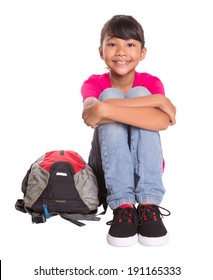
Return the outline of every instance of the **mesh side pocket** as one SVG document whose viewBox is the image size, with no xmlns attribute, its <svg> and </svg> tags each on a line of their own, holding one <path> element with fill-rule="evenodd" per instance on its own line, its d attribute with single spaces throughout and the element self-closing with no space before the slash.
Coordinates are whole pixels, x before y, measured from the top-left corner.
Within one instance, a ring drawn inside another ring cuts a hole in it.
<svg viewBox="0 0 213 280">
<path fill-rule="evenodd" d="M 42 168 L 41 168 L 37 162 L 36 162 L 32 165 L 31 172 L 29 175 L 28 182 L 28 186 L 26 190 L 26 194 L 24 198 L 25 206 L 27 207 L 31 207 L 39 197 L 46 187 L 48 183 L 49 177 L 50 176 L 49 172 Z"/>
<path fill-rule="evenodd" d="M 81 198 L 85 204 L 86 204 L 90 211 L 96 210 L 99 205 L 98 192 L 98 187 L 97 180 L 91 168 L 87 164 L 84 169 L 80 170 L 79 172 L 74 175 L 74 179 L 76 187 Z"/>
</svg>

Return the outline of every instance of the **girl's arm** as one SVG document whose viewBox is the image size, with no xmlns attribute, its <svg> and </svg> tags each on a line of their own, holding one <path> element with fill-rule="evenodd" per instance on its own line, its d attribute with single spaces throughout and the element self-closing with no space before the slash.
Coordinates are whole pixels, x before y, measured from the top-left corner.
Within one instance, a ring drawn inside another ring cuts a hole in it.
<svg viewBox="0 0 213 280">
<path fill-rule="evenodd" d="M 89 105 L 84 109 L 82 117 L 83 117 L 85 123 L 89 126 L 94 128 L 98 126 L 98 124 L 108 123 L 115 122 L 119 122 L 134 126 L 145 129 L 157 131 L 166 129 L 170 124 L 170 119 L 168 115 L 160 109 L 152 107 L 136 106 L 128 106 L 127 101 L 124 106 L 124 104 L 118 103 L 124 101 L 119 99 L 115 99 L 105 100 L 108 102 L 101 102 L 94 98 Z M 131 98 L 127 100 L 132 100 Z"/>
<path fill-rule="evenodd" d="M 152 95 L 134 98 L 126 99 L 107 99 L 102 102 L 104 102 L 109 104 L 121 106 L 136 107 L 146 107 L 157 108 L 164 112 L 169 116 L 170 120 L 170 125 L 175 124 L 176 122 L 175 118 L 176 112 L 176 108 L 168 98 L 161 94 L 154 94 L 156 95 Z"/>
</svg>

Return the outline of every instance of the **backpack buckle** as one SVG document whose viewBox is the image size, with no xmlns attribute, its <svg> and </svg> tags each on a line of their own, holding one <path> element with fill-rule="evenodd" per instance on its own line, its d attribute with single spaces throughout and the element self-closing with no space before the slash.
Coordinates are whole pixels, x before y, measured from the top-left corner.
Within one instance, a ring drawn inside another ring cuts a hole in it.
<svg viewBox="0 0 213 280">
<path fill-rule="evenodd" d="M 35 224 L 41 223 L 45 223 L 46 221 L 46 219 L 44 215 L 40 213 L 37 213 L 33 212 L 32 215 L 32 223 L 37 223 Z"/>
</svg>

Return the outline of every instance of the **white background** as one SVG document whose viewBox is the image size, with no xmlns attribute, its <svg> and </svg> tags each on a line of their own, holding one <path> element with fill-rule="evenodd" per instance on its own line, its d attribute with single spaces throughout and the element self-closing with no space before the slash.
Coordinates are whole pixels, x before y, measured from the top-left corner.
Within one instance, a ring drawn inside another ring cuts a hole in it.
<svg viewBox="0 0 213 280">
<path fill-rule="evenodd" d="M 90 265 L 94 268 L 117 268 L 125 271 L 118 276 L 106 276 L 105 279 L 121 279 L 127 276 L 129 266 L 147 267 L 162 266 L 181 266 L 183 273 L 179 276 L 168 276 L 167 279 L 211 279 L 212 225 L 212 156 L 212 70 L 213 56 L 212 29 L 213 23 L 211 1 L 129 0 L 93 0 L 63 1 L 49 0 L 3 1 L 0 4 L 0 117 L 1 124 L 0 169 L 0 208 L 0 253 L 3 280 L 20 279 L 50 279 L 46 276 L 34 276 L 34 269 L 55 267 L 64 268 L 86 268 Z M 16 211 L 14 205 L 18 198 L 22 198 L 21 187 L 22 180 L 31 163 L 49 150 L 66 149 L 77 151 L 83 158 L 87 159 L 93 130 L 85 126 L 81 118 L 82 104 L 80 89 L 82 83 L 91 74 L 103 73 L 105 66 L 98 54 L 100 31 L 104 23 L 115 14 L 127 14 L 133 16 L 143 25 L 148 52 L 146 59 L 139 65 L 138 70 L 150 73 L 159 77 L 164 83 L 167 95 L 177 107 L 177 125 L 161 133 L 166 166 L 164 181 L 167 191 L 162 206 L 169 209 L 173 215 L 164 219 L 170 234 L 170 242 L 167 246 L 154 248 L 144 247 L 138 244 L 128 248 L 115 248 L 107 244 L 105 240 L 108 228 L 105 222 L 112 218 L 111 210 L 98 222 L 86 222 L 86 227 L 80 228 L 57 217 L 50 219 L 46 224 L 33 225 L 29 216 Z M 167 276 L 128 276 L 131 278 L 162 279 Z M 74 276 L 51 276 L 52 279 L 74 279 Z M 88 280 L 100 277 L 85 276 Z"/>
</svg>

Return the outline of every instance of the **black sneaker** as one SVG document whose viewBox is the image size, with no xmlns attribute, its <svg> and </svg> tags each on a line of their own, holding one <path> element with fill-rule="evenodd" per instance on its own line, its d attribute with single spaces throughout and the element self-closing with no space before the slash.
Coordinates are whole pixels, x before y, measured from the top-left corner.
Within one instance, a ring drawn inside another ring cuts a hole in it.
<svg viewBox="0 0 213 280">
<path fill-rule="evenodd" d="M 170 211 L 157 205 L 148 204 L 146 205 L 139 205 L 137 209 L 138 213 L 138 223 L 139 243 L 143 245 L 150 246 L 157 246 L 164 245 L 168 243 L 169 237 L 166 229 L 162 221 L 161 216 L 168 216 L 170 215 Z M 168 213 L 165 214 L 161 213 L 159 209 L 159 208 L 162 209 Z"/>
<path fill-rule="evenodd" d="M 127 205 L 123 205 L 113 210 L 114 217 L 112 221 L 107 222 L 108 225 L 111 225 L 107 237 L 107 241 L 110 245 L 115 246 L 121 247 L 124 246 L 130 246 L 138 242 L 137 227 L 137 211 L 135 207 L 125 206 Z"/>
</svg>

